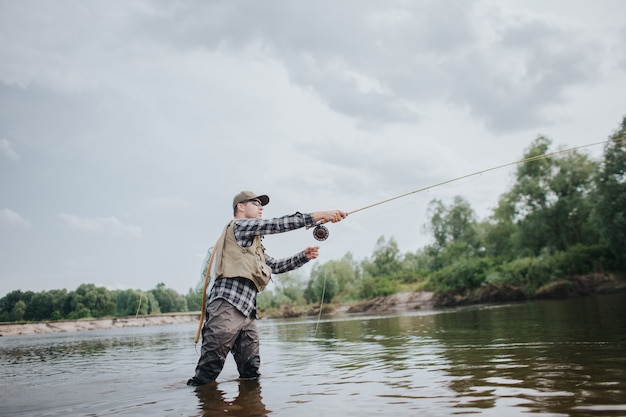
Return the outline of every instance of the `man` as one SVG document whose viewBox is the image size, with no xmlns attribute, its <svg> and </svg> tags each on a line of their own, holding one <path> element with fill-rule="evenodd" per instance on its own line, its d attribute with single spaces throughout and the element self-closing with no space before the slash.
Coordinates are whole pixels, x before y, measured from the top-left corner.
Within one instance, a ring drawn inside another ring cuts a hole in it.
<svg viewBox="0 0 626 417">
<path fill-rule="evenodd" d="M 206 307 L 206 318 L 202 331 L 202 344 L 201 353 L 194 376 L 186 384 L 192 386 L 199 386 L 215 380 L 223 368 L 228 353 L 232 351 L 241 379 L 258 378 L 260 369 L 259 341 L 256 323 L 256 295 L 266 287 L 273 273 L 283 273 L 300 267 L 318 256 L 320 246 L 312 246 L 290 257 L 277 260 L 266 254 L 261 241 L 263 235 L 282 233 L 304 227 L 314 226 L 319 223 L 338 222 L 346 217 L 347 213 L 339 210 L 323 211 L 303 214 L 297 213 L 276 218 L 262 219 L 263 209 L 269 202 L 268 195 L 257 195 L 250 191 L 242 191 L 233 198 L 234 219 L 227 224 L 215 248 L 215 282 L 209 293 Z"/>
</svg>

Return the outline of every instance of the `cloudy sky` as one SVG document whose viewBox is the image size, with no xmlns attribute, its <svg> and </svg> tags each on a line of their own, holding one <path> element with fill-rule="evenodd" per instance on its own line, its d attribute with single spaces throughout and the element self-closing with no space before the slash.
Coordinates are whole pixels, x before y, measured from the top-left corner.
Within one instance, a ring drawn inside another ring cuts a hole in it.
<svg viewBox="0 0 626 417">
<path fill-rule="evenodd" d="M 606 140 L 626 114 L 626 1 L 528 0 L 302 1 L 0 0 L 0 297 L 15 289 L 39 291 L 64 288 L 71 290 L 86 282 L 108 287 L 150 289 L 160 282 L 184 294 L 198 282 L 202 260 L 232 214 L 231 203 L 234 194 L 245 189 L 271 195 L 265 216 L 338 208 L 350 211 L 445 180 L 521 159 L 524 151 L 539 134 L 552 138 L 553 146 L 573 147 Z M 456 194 L 468 199 L 479 219 L 485 218 L 511 184 L 514 167 L 456 182 L 351 214 L 344 222 L 330 226 L 330 239 L 322 244 L 319 262 L 340 258 L 349 251 L 359 260 L 370 256 L 379 237 L 395 238 L 402 252 L 415 251 L 431 241 L 422 228 L 428 222 L 427 207 L 432 198 L 449 204 Z M 265 247 L 273 257 L 288 256 L 316 242 L 308 230 L 265 238 Z M 592 156 L 601 156 L 601 145 L 584 149 Z"/>
</svg>

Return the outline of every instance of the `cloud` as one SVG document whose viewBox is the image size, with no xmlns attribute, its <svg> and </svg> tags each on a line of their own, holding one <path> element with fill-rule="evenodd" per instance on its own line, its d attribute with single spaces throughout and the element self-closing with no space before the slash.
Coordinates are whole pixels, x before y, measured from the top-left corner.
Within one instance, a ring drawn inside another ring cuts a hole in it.
<svg viewBox="0 0 626 417">
<path fill-rule="evenodd" d="M 127 236 L 135 238 L 143 238 L 143 233 L 139 226 L 123 224 L 117 217 L 106 217 L 86 218 L 71 214 L 61 213 L 58 218 L 67 226 L 73 229 L 90 233 L 114 235 L 115 236 Z"/>
<path fill-rule="evenodd" d="M 34 13 L 27 7 L 12 3 L 9 12 L 20 17 L 27 28 L 42 28 L 48 36 L 28 35 L 38 31 L 9 26 L 4 28 L 7 48 L 0 50 L 0 61 L 15 63 L 0 69 L 0 78 L 12 84 L 24 85 L 37 84 L 64 91 L 90 91 L 102 88 L 130 88 L 146 76 L 145 68 L 155 61 L 167 68 L 168 55 L 178 62 L 201 52 L 250 55 L 261 61 L 274 61 L 283 68 L 292 84 L 315 95 L 330 109 L 354 120 L 360 128 L 375 130 L 393 124 L 420 124 L 432 103 L 444 103 L 469 112 L 495 132 L 514 132 L 551 123 L 550 108 L 562 103 L 572 89 L 606 77 L 597 64 L 606 59 L 617 62 L 620 58 L 610 56 L 608 50 L 581 34 L 583 26 L 563 26 L 545 18 L 513 11 L 504 12 L 498 3 L 474 0 L 435 2 L 428 0 L 379 2 L 370 0 L 340 3 L 329 1 L 291 4 L 280 1 L 252 3 L 243 1 L 174 3 L 169 1 L 137 2 L 128 7 L 114 3 L 91 3 L 87 6 L 38 4 L 45 13 Z M 43 69 L 35 58 L 40 56 L 50 63 Z M 78 44 L 71 33 L 83 33 Z M 619 38 L 619 32 L 610 32 L 615 40 Z M 102 50 L 109 51 L 107 55 L 96 53 Z M 130 78 L 131 83 L 118 81 Z"/>
<path fill-rule="evenodd" d="M 358 125 L 369 129 L 397 123 L 419 123 L 427 106 L 434 102 L 444 102 L 469 111 L 495 132 L 524 130 L 539 123 L 550 125 L 549 107 L 562 103 L 569 90 L 604 76 L 596 66 L 608 52 L 598 44 L 583 37 L 575 24 L 566 27 L 540 17 L 514 12 L 505 13 L 491 2 L 466 0 L 443 2 L 424 1 L 392 2 L 363 1 L 338 5 L 329 1 L 292 5 L 279 1 L 258 3 L 240 2 L 194 4 L 193 14 L 188 6 L 159 2 L 160 13 L 145 13 L 136 17 L 143 25 L 138 38 L 150 36 L 178 48 L 201 48 L 233 52 L 254 50 L 265 59 L 272 58 L 284 66 L 292 83 L 315 94 L 330 108 L 357 121 Z"/>
<path fill-rule="evenodd" d="M 0 139 L 0 153 L 1 153 L 6 157 L 11 160 L 15 160 L 16 161 L 20 159 L 20 155 L 14 151 L 11 142 L 5 139 Z"/>
<path fill-rule="evenodd" d="M 29 228 L 31 227 L 31 222 L 22 217 L 21 215 L 9 209 L 5 208 L 5 209 L 0 210 L 0 226 L 10 227 Z"/>
</svg>

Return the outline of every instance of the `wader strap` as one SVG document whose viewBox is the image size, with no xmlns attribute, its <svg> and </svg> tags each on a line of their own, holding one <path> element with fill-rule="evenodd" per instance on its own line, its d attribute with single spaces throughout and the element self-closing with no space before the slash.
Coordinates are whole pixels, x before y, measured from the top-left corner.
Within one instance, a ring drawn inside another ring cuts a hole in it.
<svg viewBox="0 0 626 417">
<path fill-rule="evenodd" d="M 210 280 L 210 276 L 213 262 L 219 241 L 219 237 L 217 242 L 216 240 L 215 245 L 210 257 L 204 283 L 201 307 L 201 314 L 198 329 L 194 341 L 195 344 L 197 344 L 199 340 L 203 324 L 204 323 L 206 306 L 205 307 L 206 299 L 206 295 L 208 284 Z"/>
</svg>

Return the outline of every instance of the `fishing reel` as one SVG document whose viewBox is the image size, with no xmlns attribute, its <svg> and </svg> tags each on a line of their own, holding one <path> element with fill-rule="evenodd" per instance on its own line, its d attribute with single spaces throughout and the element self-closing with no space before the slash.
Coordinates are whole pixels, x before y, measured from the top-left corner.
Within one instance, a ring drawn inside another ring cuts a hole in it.
<svg viewBox="0 0 626 417">
<path fill-rule="evenodd" d="M 315 227 L 313 231 L 313 235 L 316 240 L 321 241 L 325 241 L 329 236 L 329 230 L 324 226 L 320 223 L 318 223 Z"/>
</svg>

